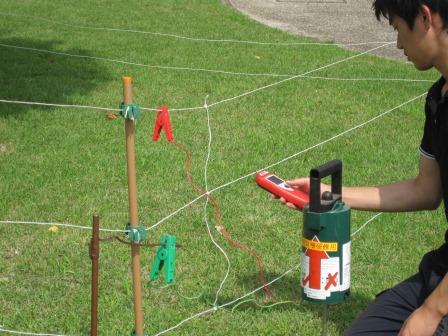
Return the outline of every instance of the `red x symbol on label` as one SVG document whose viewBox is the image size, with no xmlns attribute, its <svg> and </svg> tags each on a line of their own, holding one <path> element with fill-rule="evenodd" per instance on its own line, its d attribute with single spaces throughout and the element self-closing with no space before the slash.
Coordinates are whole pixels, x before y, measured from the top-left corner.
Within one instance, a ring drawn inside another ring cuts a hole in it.
<svg viewBox="0 0 448 336">
<path fill-rule="evenodd" d="M 325 290 L 327 290 L 333 285 L 335 287 L 337 287 L 336 279 L 338 274 L 338 272 L 337 272 L 333 275 L 332 276 L 330 272 L 328 275 L 328 281 L 325 287 Z"/>
</svg>

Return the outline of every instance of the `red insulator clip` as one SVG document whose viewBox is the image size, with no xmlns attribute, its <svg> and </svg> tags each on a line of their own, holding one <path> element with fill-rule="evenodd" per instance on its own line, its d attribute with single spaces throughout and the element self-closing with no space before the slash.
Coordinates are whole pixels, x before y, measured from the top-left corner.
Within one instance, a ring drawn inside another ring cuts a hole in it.
<svg viewBox="0 0 448 336">
<path fill-rule="evenodd" d="M 153 133 L 152 137 L 153 141 L 158 141 L 160 136 L 161 130 L 165 128 L 165 132 L 167 140 L 171 142 L 175 140 L 172 133 L 170 119 L 169 110 L 167 106 L 162 106 L 158 109 L 157 114 L 157 116 Z"/>
</svg>

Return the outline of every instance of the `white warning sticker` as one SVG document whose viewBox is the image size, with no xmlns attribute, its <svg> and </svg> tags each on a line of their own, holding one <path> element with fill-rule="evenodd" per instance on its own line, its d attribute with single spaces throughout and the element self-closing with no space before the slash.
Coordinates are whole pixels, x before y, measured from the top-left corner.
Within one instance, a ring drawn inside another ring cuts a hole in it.
<svg viewBox="0 0 448 336">
<path fill-rule="evenodd" d="M 306 296 L 313 299 L 324 300 L 330 296 L 332 292 L 339 291 L 340 289 L 340 257 L 316 259 L 311 258 L 304 253 L 302 256 L 302 269 L 301 280 L 303 289 Z"/>
<path fill-rule="evenodd" d="M 350 276 L 351 266 L 351 244 L 349 241 L 348 243 L 342 245 L 342 270 L 343 274 L 342 279 L 342 283 L 340 287 L 340 291 L 344 291 L 350 288 L 350 284 L 351 280 Z"/>
</svg>

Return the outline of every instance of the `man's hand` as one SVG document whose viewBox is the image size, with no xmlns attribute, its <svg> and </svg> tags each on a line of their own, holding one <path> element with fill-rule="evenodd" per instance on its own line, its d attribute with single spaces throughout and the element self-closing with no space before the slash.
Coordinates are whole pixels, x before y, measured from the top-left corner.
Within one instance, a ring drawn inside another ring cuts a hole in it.
<svg viewBox="0 0 448 336">
<path fill-rule="evenodd" d="M 310 178 L 308 177 L 302 177 L 304 178 L 299 178 L 294 180 L 286 181 L 287 184 L 296 189 L 298 189 L 307 194 L 309 194 L 310 190 Z"/>
<path fill-rule="evenodd" d="M 301 191 L 308 195 L 309 195 L 310 191 L 310 178 L 308 177 L 302 177 L 304 178 L 293 179 L 295 180 L 285 181 L 285 182 L 293 188 Z M 300 209 L 297 207 L 292 203 L 286 202 L 284 198 L 280 198 L 280 201 L 286 205 L 287 206 L 294 209 Z M 332 190 L 331 189 L 331 187 L 327 185 L 321 183 L 321 193 Z"/>
<path fill-rule="evenodd" d="M 303 178 L 299 178 L 294 180 L 289 181 L 285 181 L 288 185 L 295 189 L 301 190 L 304 193 L 309 195 L 310 185 L 310 180 L 307 176 Z M 281 196 L 280 201 L 283 203 L 288 207 L 293 209 L 297 209 L 300 210 L 297 206 L 292 203 L 288 202 L 282 197 Z M 273 196 L 274 198 L 278 198 L 279 197 Z"/>
<path fill-rule="evenodd" d="M 437 311 L 431 310 L 427 305 L 423 305 L 413 312 L 405 322 L 402 327 L 400 331 L 399 336 L 433 336 L 436 331 L 438 326 L 440 322 L 443 317 Z"/>
</svg>

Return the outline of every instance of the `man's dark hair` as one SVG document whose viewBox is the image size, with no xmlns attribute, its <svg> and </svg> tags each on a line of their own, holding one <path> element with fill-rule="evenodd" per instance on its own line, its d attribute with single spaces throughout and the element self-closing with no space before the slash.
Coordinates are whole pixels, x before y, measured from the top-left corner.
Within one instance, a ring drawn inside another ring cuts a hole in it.
<svg viewBox="0 0 448 336">
<path fill-rule="evenodd" d="M 413 29 L 415 20 L 419 13 L 421 6 L 424 5 L 428 6 L 433 12 L 437 12 L 441 17 L 443 21 L 443 27 L 445 30 L 448 26 L 448 0 L 374 0 L 372 7 L 378 20 L 380 20 L 381 16 L 387 18 L 390 22 L 395 15 L 405 20 L 411 30 Z"/>
</svg>

